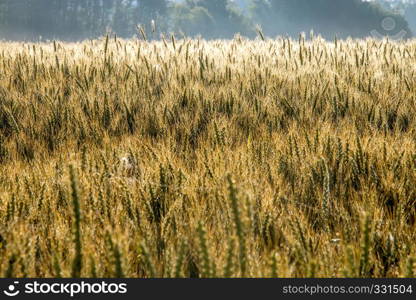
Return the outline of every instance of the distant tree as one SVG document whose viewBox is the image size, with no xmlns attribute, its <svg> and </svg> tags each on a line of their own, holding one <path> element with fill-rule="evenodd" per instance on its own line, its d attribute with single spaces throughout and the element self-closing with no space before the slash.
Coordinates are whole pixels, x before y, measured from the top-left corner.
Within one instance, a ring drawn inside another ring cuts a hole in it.
<svg viewBox="0 0 416 300">
<path fill-rule="evenodd" d="M 92 38 L 96 37 L 101 36 L 106 32 L 107 28 L 112 21 L 112 12 L 114 8 L 114 0 L 84 0 L 80 12 L 80 21 L 82 22 L 85 29 L 85 35 L 81 38 Z"/>
<path fill-rule="evenodd" d="M 165 0 L 137 0 L 137 4 L 133 12 L 133 17 L 132 19 L 135 26 L 139 24 L 143 26 L 148 34 L 156 39 L 160 33 L 168 30 L 168 12 L 168 2 Z M 156 27 L 155 29 L 152 25 L 152 21 L 153 23 Z M 152 31 L 156 29 L 156 33 Z"/>
<path fill-rule="evenodd" d="M 12 39 L 24 39 L 37 40 L 41 37 L 45 39 L 66 39 L 71 40 L 96 37 L 103 34 L 106 27 L 110 25 L 110 18 L 114 3 L 120 1 L 110 0 L 5 0 L 0 0 L 0 20 L 1 28 L 0 30 L 1 38 Z"/>
<path fill-rule="evenodd" d="M 386 9 L 375 3 L 357 0 L 252 0 L 251 10 L 254 20 L 263 26 L 267 35 L 272 36 L 285 34 L 296 35 L 300 32 L 308 32 L 312 30 L 328 38 L 332 38 L 336 35 L 340 37 L 364 37 L 376 33 L 379 35 L 389 35 L 394 36 L 402 31 L 406 32 L 405 37 L 411 36 L 406 20 L 400 15 Z M 394 28 L 387 26 L 382 21 L 389 17 L 394 20 Z"/>
<path fill-rule="evenodd" d="M 265 34 L 271 36 L 286 34 L 295 35 L 303 31 L 308 33 L 311 29 L 331 39 L 336 35 L 340 37 L 363 37 L 373 34 L 394 36 L 404 31 L 406 37 L 410 37 L 409 27 L 402 15 L 393 12 L 386 1 L 385 8 L 374 3 L 357 0 L 247 0 L 238 2 L 229 0 L 186 0 L 180 4 L 165 0 L 0 0 L 0 38 L 13 39 L 39 40 L 39 38 L 50 39 L 77 40 L 102 36 L 109 29 L 123 37 L 131 37 L 137 33 L 136 25 L 141 24 L 145 29 L 149 38 L 159 38 L 161 32 L 182 32 L 189 36 L 201 35 L 206 38 L 231 38 L 237 33 L 250 37 L 255 36 L 254 24 L 260 24 Z M 405 6 L 406 16 L 416 21 L 415 6 L 408 2 Z M 245 15 L 246 10 L 242 10 L 240 5 L 250 3 L 250 16 Z"/>
<path fill-rule="evenodd" d="M 207 9 L 200 6 L 190 5 L 184 5 L 180 4 L 175 6 L 172 13 L 173 15 L 173 26 L 175 31 L 188 36 L 195 36 L 204 34 L 205 37 L 212 37 L 212 31 L 215 26 L 215 21 L 211 14 L 209 13 Z"/>
<path fill-rule="evenodd" d="M 283 32 L 282 27 L 281 20 L 278 19 L 278 13 L 270 9 L 272 9 L 271 5 L 268 0 L 252 0 L 249 5 L 250 16 L 257 25 L 261 25 L 262 31 L 268 35 L 276 35 L 278 31 L 277 28 L 281 28 L 279 32 Z"/>
<path fill-rule="evenodd" d="M 9 38 L 14 38 L 23 39 L 28 38 L 22 34 L 22 33 L 25 28 L 28 28 L 29 2 L 25 0 L 1 0 L 1 6 L 3 10 L 2 15 L 4 19 L 2 20 L 3 26 L 2 30 L 5 36 Z M 15 34 L 11 35 L 9 34 L 13 31 Z"/>
</svg>

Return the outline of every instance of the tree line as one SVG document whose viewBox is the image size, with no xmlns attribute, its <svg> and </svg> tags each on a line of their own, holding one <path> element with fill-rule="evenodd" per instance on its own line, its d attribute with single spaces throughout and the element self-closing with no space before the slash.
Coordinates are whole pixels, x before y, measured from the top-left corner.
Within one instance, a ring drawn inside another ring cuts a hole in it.
<svg viewBox="0 0 416 300">
<path fill-rule="evenodd" d="M 170 0 L 0 0 L 0 38 L 15 40 L 35 40 L 44 39 L 80 40 L 99 37 L 110 31 L 122 37 L 128 38 L 138 34 L 138 24 L 143 27 L 149 38 L 159 38 L 161 33 L 173 33 L 177 35 L 190 37 L 201 36 L 208 39 L 231 38 L 237 33 L 251 38 L 256 36 L 256 24 L 260 25 L 265 35 L 273 37 L 279 35 L 296 35 L 300 32 L 308 32 L 312 30 L 328 38 L 332 38 L 336 35 L 340 37 L 364 37 L 370 35 L 373 30 L 382 34 L 394 35 L 396 31 L 406 30 L 406 38 L 412 34 L 404 17 L 385 6 L 360 0 L 245 0 L 248 9 L 244 10 L 233 1 L 225 0 L 185 0 L 181 2 Z M 394 20 L 394 28 L 383 28 L 383 20 L 389 17 Z"/>
</svg>

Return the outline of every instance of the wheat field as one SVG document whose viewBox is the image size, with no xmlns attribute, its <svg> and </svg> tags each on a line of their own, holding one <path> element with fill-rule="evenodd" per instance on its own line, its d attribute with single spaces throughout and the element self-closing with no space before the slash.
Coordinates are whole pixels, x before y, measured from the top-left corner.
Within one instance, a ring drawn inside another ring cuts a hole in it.
<svg viewBox="0 0 416 300">
<path fill-rule="evenodd" d="M 362 40 L 324 41 L 318 37 L 293 39 L 247 40 L 238 36 L 229 41 L 177 40 L 173 37 L 159 41 L 125 40 L 107 36 L 101 39 L 79 43 L 0 43 L 0 277 L 383 277 L 414 277 L 416 252 L 416 41 Z"/>
</svg>

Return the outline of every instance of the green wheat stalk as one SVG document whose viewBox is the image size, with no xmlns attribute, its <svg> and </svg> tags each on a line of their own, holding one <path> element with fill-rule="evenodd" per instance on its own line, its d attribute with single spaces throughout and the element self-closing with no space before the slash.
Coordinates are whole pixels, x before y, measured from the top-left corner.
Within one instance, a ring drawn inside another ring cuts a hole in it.
<svg viewBox="0 0 416 300">
<path fill-rule="evenodd" d="M 75 248 L 75 254 L 72 265 L 72 271 L 71 276 L 74 278 L 81 278 L 82 262 L 82 253 L 81 232 L 80 227 L 81 219 L 80 200 L 78 186 L 78 181 L 76 176 L 74 167 L 70 164 L 70 172 L 71 192 L 73 208 L 74 225 L 73 228 L 73 237 Z"/>
</svg>

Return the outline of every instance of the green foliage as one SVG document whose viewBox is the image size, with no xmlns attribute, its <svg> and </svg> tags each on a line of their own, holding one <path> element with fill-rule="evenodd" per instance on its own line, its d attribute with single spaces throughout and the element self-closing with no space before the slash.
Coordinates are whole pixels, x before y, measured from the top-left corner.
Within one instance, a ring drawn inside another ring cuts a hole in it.
<svg viewBox="0 0 416 300">
<path fill-rule="evenodd" d="M 123 37 L 131 37 L 137 33 L 137 24 L 143 24 L 147 32 L 152 32 L 152 20 L 157 24 L 155 36 L 162 31 L 167 30 L 168 1 L 164 0 L 107 0 L 103 1 L 93 0 L 68 0 L 64 1 L 58 0 L 1 0 L 0 5 L 0 34 L 2 38 L 11 39 L 28 39 L 37 40 L 54 39 L 77 40 L 99 37 L 105 34 L 108 29 Z"/>
<path fill-rule="evenodd" d="M 141 35 L 138 25 L 146 34 L 148 40 L 159 39 L 162 33 L 166 36 L 172 31 L 178 36 L 186 35 L 192 37 L 201 36 L 208 39 L 228 39 L 237 34 L 252 38 L 256 36 L 256 23 L 262 26 L 265 36 L 287 35 L 296 36 L 301 32 L 308 33 L 312 30 L 331 40 L 336 36 L 341 37 L 361 37 L 377 34 L 394 36 L 405 31 L 405 38 L 412 35 L 405 19 L 386 4 L 382 6 L 369 2 L 358 0 L 246 0 L 249 9 L 243 9 L 234 2 L 227 0 L 188 0 L 179 3 L 167 0 L 107 0 L 103 1 L 93 0 L 0 0 L 0 38 L 22 40 L 56 39 L 67 40 L 80 40 L 94 38 L 105 35 L 108 31 L 125 38 Z M 414 4 L 403 4 L 407 16 L 414 28 Z M 393 18 L 395 23 L 393 30 L 383 28 L 383 21 L 387 17 Z"/>
<path fill-rule="evenodd" d="M 73 238 L 74 242 L 75 252 L 73 260 L 72 271 L 71 276 L 75 278 L 80 278 L 82 269 L 82 253 L 81 230 L 81 216 L 80 201 L 80 197 L 78 187 L 78 180 L 76 176 L 74 167 L 71 164 L 70 169 L 71 193 L 72 197 L 73 211 L 73 217 L 74 221 L 73 230 Z"/>
<path fill-rule="evenodd" d="M 249 19 L 245 16 L 235 7 L 230 6 L 228 0 L 217 0 L 213 1 L 201 0 L 189 0 L 184 3 L 176 4 L 173 9 L 173 27 L 174 31 L 183 33 L 188 36 L 196 36 L 200 35 L 207 39 L 216 38 L 232 38 L 235 34 L 239 33 L 246 36 L 253 36 L 254 32 L 253 27 Z"/>
</svg>

